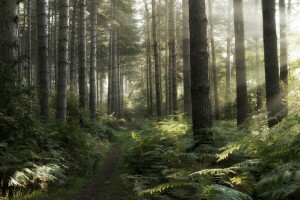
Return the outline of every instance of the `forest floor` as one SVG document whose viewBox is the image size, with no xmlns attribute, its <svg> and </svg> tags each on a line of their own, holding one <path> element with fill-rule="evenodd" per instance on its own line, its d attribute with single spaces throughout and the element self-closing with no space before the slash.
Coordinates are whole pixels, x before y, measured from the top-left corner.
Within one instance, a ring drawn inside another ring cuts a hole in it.
<svg viewBox="0 0 300 200">
<path fill-rule="evenodd" d="M 128 136 L 130 136 L 130 131 L 126 130 L 122 130 L 117 133 L 117 141 L 110 149 L 106 154 L 106 159 L 99 170 L 97 174 L 90 179 L 83 188 L 76 193 L 71 200 L 113 200 L 132 199 L 127 197 L 129 196 L 130 190 L 126 189 L 123 184 L 121 179 L 121 175 L 125 173 L 124 169 L 122 166 L 122 155 L 123 149 L 127 140 Z"/>
</svg>

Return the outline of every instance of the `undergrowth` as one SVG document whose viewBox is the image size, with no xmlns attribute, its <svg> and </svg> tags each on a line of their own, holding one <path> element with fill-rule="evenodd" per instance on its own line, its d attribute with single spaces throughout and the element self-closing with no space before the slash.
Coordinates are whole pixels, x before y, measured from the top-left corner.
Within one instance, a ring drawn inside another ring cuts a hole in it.
<svg viewBox="0 0 300 200">
<path fill-rule="evenodd" d="M 209 200 L 246 200 L 250 199 L 261 200 L 295 200 L 300 198 L 300 162 L 299 158 L 300 146 L 300 116 L 292 113 L 290 117 L 271 129 L 267 128 L 264 114 L 255 116 L 246 123 L 243 128 L 237 128 L 233 122 L 225 121 L 216 122 L 213 129 L 215 141 L 214 145 L 202 145 L 193 152 L 186 151 L 192 142 L 192 137 L 189 123 L 179 116 L 177 120 L 169 119 L 159 123 L 149 120 L 137 121 L 138 131 L 132 133 L 132 142 L 125 151 L 125 163 L 131 171 L 123 176 L 124 182 L 129 185 L 133 185 L 133 190 L 136 194 L 136 199 L 171 199 L 194 200 L 198 199 Z"/>
</svg>

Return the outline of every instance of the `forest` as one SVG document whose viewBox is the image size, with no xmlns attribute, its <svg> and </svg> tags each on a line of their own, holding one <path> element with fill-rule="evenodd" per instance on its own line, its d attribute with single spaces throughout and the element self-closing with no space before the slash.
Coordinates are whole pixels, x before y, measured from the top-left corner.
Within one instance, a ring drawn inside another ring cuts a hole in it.
<svg viewBox="0 0 300 200">
<path fill-rule="evenodd" d="M 296 0 L 0 0 L 0 200 L 300 200 L 300 2 Z"/>
</svg>

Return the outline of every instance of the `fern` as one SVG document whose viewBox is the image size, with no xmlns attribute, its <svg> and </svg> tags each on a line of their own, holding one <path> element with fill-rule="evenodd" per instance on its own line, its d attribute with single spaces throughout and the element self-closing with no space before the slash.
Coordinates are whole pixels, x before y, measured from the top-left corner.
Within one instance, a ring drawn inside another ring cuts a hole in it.
<svg viewBox="0 0 300 200">
<path fill-rule="evenodd" d="M 223 176 L 230 173 L 234 174 L 236 173 L 236 169 L 239 169 L 236 167 L 231 167 L 229 168 L 210 169 L 205 169 L 195 172 L 189 175 L 192 177 L 197 175 L 201 176 L 206 175 L 208 175 Z"/>
<path fill-rule="evenodd" d="M 139 191 L 139 196 L 147 194 L 153 194 L 158 192 L 162 192 L 166 190 L 171 188 L 178 187 L 182 186 L 191 185 L 190 183 L 182 182 L 171 182 L 163 184 L 162 184 L 153 188 L 141 191 L 140 193 Z"/>
<path fill-rule="evenodd" d="M 252 200 L 252 198 L 248 195 L 233 189 L 222 185 L 209 185 L 204 188 L 203 191 L 204 196 L 209 200 Z"/>
</svg>

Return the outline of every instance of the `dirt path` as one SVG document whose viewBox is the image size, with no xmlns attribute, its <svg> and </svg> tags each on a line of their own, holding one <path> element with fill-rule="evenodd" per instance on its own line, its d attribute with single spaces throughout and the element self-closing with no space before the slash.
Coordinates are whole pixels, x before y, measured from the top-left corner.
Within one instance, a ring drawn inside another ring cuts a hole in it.
<svg viewBox="0 0 300 200">
<path fill-rule="evenodd" d="M 106 185 L 110 183 L 108 182 L 114 173 L 116 171 L 119 164 L 119 161 L 121 157 L 121 148 L 120 144 L 116 144 L 107 152 L 106 156 L 107 160 L 104 163 L 97 175 L 92 178 L 84 187 L 73 196 L 72 200 L 102 200 L 102 198 L 99 198 L 99 195 L 104 194 L 108 191 L 106 191 Z"/>
</svg>

